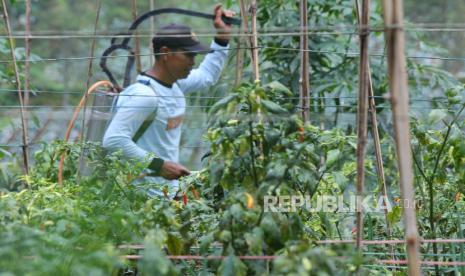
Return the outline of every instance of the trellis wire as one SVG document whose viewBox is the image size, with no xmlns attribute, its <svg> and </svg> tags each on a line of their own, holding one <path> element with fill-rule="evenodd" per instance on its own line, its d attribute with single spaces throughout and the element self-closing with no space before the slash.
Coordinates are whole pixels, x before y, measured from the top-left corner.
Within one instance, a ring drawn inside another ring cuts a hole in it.
<svg viewBox="0 0 465 276">
<path fill-rule="evenodd" d="M 135 95 L 117 94 L 113 94 L 119 97 L 149 97 L 171 98 L 200 99 L 221 99 L 224 97 L 218 96 L 204 96 L 200 95 L 190 96 L 163 95 Z M 33 90 L 31 91 L 37 94 L 71 94 L 82 95 L 82 92 L 72 91 L 63 91 L 41 90 Z M 358 96 L 322 96 L 315 95 L 311 96 L 305 98 L 307 99 L 356 99 Z M 446 97 L 433 97 L 432 99 L 416 98 L 410 99 L 411 102 L 433 102 L 446 101 L 449 99 Z M 0 88 L 0 93 L 17 93 L 18 89 L 4 89 Z M 370 99 L 383 99 L 388 100 L 389 98 L 385 96 L 369 96 Z M 288 97 L 286 96 L 281 99 L 300 99 L 300 97 L 294 97 L 292 96 Z M 97 93 L 102 93 L 102 91 L 98 91 Z"/>
<path fill-rule="evenodd" d="M 258 46 L 254 47 L 233 47 L 225 50 L 219 49 L 214 51 L 227 51 L 241 49 L 251 49 L 255 48 L 259 50 L 261 49 L 265 49 L 288 51 L 305 51 L 310 53 L 329 54 L 336 54 L 346 56 L 352 58 L 357 58 L 360 54 L 353 52 L 346 52 L 327 50 L 314 50 L 310 49 L 306 50 L 300 50 L 299 48 L 291 47 L 280 47 Z M 102 58 L 99 56 L 89 56 L 85 57 L 81 57 L 59 58 L 44 58 L 36 60 L 28 60 L 34 63 L 35 62 L 45 62 L 73 60 L 79 60 L 98 59 Z M 465 57 L 452 57 L 430 56 L 414 56 L 410 55 L 405 58 L 412 59 L 428 59 L 432 60 L 455 61 L 465 61 Z M 383 58 L 388 57 L 382 53 L 372 53 L 368 55 L 371 57 Z M 125 55 L 116 55 L 108 56 L 108 58 L 122 58 L 134 56 L 135 55 L 127 54 Z M 139 54 L 139 56 L 164 55 L 165 53 L 154 54 L 152 53 L 145 53 L 143 54 Z M 0 60 L 0 63 L 10 63 L 12 60 Z M 26 62 L 26 59 L 18 59 L 17 62 Z M 178 53 L 191 53 L 189 52 L 178 51 Z"/>
<path fill-rule="evenodd" d="M 208 146 L 208 144 L 204 144 L 206 145 L 194 145 L 180 146 L 180 148 L 207 148 Z M 22 148 L 23 146 L 24 145 L 16 144 L 17 145 L 0 144 L 0 147 L 9 148 Z M 49 143 L 48 141 L 39 141 L 41 142 L 31 143 L 27 144 L 31 146 L 37 145 L 41 145 Z"/>
<path fill-rule="evenodd" d="M 349 25 L 337 24 L 339 25 L 312 25 L 293 27 L 294 26 L 280 27 L 267 27 L 261 28 L 257 27 L 258 35 L 264 35 L 268 34 L 275 35 L 297 35 L 318 33 L 339 34 L 357 34 L 356 27 Z M 123 38 L 136 36 L 136 34 L 114 34 L 116 33 L 127 32 L 127 29 L 114 29 L 111 31 L 99 31 L 95 33 L 87 31 L 73 30 L 34 30 L 31 34 L 31 38 L 36 39 L 53 39 L 76 38 L 110 38 L 114 37 Z M 403 27 L 403 31 L 424 32 L 461 32 L 465 31 L 465 24 L 458 24 L 454 25 L 449 23 L 425 24 L 414 23 Z M 368 28 L 373 32 L 380 32 L 399 27 L 396 25 L 385 26 L 376 25 L 359 25 L 363 28 Z M 196 31 L 197 36 L 214 36 L 210 29 L 197 28 Z M 24 39 L 28 33 L 18 30 L 13 32 L 11 35 L 12 38 L 20 38 Z M 153 37 L 153 30 L 140 30 L 137 36 L 142 37 Z M 244 33 L 237 33 L 232 36 L 250 36 L 250 34 Z M 0 38 L 8 37 L 8 35 L 0 32 Z M 345 30 L 352 30 L 349 32 L 342 32 Z"/>
<path fill-rule="evenodd" d="M 49 106 L 39 105 L 31 105 L 27 106 L 23 106 L 23 108 L 32 109 L 47 108 L 51 109 L 58 108 L 74 108 L 79 106 L 70 105 L 66 106 L 62 105 Z M 457 111 L 454 109 L 443 107 L 435 107 L 433 108 L 425 106 L 410 106 L 411 109 L 428 110 L 434 109 L 438 110 Z M 315 108 L 320 107 L 343 108 L 355 108 L 355 105 L 328 105 L 317 105 L 311 106 Z M 215 105 L 186 105 L 185 108 L 210 108 Z M 152 107 L 146 106 L 121 106 L 117 108 L 132 108 L 149 109 Z M 0 107 L 0 109 L 15 109 L 20 108 L 20 106 L 14 105 L 5 105 Z M 377 109 L 383 109 L 390 108 L 390 106 L 376 106 Z M 106 107 L 111 107 L 109 106 L 94 106 L 99 108 Z M 301 109 L 301 106 L 293 106 L 297 109 Z"/>
</svg>

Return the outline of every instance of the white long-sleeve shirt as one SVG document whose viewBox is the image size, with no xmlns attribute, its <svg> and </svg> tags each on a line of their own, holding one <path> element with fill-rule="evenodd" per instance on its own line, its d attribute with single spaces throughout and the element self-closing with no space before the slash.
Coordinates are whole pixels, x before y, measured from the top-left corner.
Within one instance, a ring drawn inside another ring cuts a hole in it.
<svg viewBox="0 0 465 276">
<path fill-rule="evenodd" d="M 228 53 L 228 46 L 224 47 L 212 42 L 211 47 L 214 51 L 206 55 L 199 67 L 191 71 L 187 78 L 177 81 L 170 87 L 163 84 L 150 77 L 143 75 L 138 76 L 136 80 L 146 82 L 148 85 L 137 82 L 126 88 L 119 96 L 114 116 L 106 131 L 103 140 L 103 147 L 110 151 L 122 150 L 124 155 L 128 158 L 144 161 L 150 160 L 153 154 L 162 159 L 178 163 L 182 121 L 186 110 L 186 101 L 184 95 L 191 92 L 204 90 L 218 81 Z M 132 139 L 143 122 L 155 109 L 157 110 L 155 119 L 136 143 Z M 171 195 L 178 190 L 178 181 L 169 181 L 160 177 L 146 177 L 145 181 L 162 185 L 168 184 L 169 190 Z M 158 194 L 160 192 L 150 191 Z"/>
</svg>

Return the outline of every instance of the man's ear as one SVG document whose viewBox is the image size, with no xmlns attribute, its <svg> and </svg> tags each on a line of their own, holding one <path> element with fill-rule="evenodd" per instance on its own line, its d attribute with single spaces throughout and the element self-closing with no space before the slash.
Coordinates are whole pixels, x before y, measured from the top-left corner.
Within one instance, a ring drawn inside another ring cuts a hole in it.
<svg viewBox="0 0 465 276">
<path fill-rule="evenodd" d="M 171 51 L 171 49 L 165 46 L 162 46 L 160 49 L 161 58 L 165 60 L 168 56 L 168 55 Z"/>
</svg>

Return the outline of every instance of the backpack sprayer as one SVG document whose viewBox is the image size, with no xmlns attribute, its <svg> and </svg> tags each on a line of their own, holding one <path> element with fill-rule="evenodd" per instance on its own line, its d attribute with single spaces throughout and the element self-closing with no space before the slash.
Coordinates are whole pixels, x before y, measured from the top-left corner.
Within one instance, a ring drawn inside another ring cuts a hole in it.
<svg viewBox="0 0 465 276">
<path fill-rule="evenodd" d="M 97 142 L 101 142 L 107 127 L 113 115 L 114 110 L 119 92 L 131 84 L 131 74 L 135 59 L 135 52 L 129 44 L 133 34 L 140 24 L 151 17 L 157 16 L 161 14 L 172 13 L 214 20 L 215 16 L 210 14 L 175 8 L 164 8 L 150 11 L 140 16 L 132 23 L 127 32 L 118 34 L 111 39 L 111 45 L 104 51 L 100 60 L 100 66 L 110 81 L 100 81 L 91 86 L 84 96 L 76 109 L 70 122 L 65 137 L 65 141 L 67 141 L 72 128 L 80 110 L 85 104 L 87 97 L 92 93 L 94 96 L 89 121 L 87 126 L 88 130 L 85 136 L 85 141 Z M 122 85 L 121 86 L 107 66 L 107 59 L 115 50 L 122 50 L 128 52 Z M 241 19 L 222 16 L 222 20 L 227 24 L 241 26 Z M 61 157 L 58 173 L 58 183 L 62 184 L 62 173 L 65 155 L 64 153 Z M 88 175 L 90 171 L 85 162 L 81 159 L 80 169 L 81 175 Z M 106 86 L 108 90 L 96 90 L 101 86 Z M 118 43 L 118 37 L 124 37 L 120 43 Z"/>
</svg>

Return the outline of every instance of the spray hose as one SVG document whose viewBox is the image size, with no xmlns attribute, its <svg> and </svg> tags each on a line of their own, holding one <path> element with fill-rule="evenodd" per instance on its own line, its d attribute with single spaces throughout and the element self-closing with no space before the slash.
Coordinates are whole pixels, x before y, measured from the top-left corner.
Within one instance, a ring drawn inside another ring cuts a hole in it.
<svg viewBox="0 0 465 276">
<path fill-rule="evenodd" d="M 114 88 L 113 84 L 109 81 L 105 80 L 101 81 L 99 81 L 93 84 L 87 91 L 81 99 L 81 100 L 76 108 L 70 121 L 64 138 L 64 142 L 68 142 L 71 132 L 74 126 L 79 113 L 83 106 L 86 104 L 88 96 L 95 91 L 101 86 L 109 87 L 111 89 L 106 91 L 108 92 L 106 93 L 111 93 L 111 92 Z M 66 156 L 66 152 L 63 152 L 61 156 L 58 168 L 58 181 L 59 187 L 62 187 L 63 178 L 63 174 L 64 160 Z"/>
</svg>

